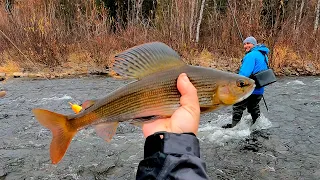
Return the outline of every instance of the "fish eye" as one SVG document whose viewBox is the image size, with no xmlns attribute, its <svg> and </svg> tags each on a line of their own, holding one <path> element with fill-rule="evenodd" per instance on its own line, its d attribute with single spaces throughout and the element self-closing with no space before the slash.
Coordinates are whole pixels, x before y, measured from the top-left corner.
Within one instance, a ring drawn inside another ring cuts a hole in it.
<svg viewBox="0 0 320 180">
<path fill-rule="evenodd" d="M 240 79 L 241 80 L 237 80 L 237 82 L 236 82 L 238 87 L 243 87 L 248 86 L 248 82 L 247 84 L 244 80 Z"/>
</svg>

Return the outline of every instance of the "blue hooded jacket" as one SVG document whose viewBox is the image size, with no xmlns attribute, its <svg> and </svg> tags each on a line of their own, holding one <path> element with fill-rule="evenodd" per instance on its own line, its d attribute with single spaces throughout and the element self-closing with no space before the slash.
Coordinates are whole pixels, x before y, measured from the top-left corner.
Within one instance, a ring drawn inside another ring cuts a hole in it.
<svg viewBox="0 0 320 180">
<path fill-rule="evenodd" d="M 250 75 L 254 74 L 263 70 L 269 69 L 268 68 L 268 67 L 265 61 L 265 59 L 268 63 L 268 58 L 267 56 L 269 52 L 269 50 L 265 45 L 261 44 L 255 46 L 248 52 L 246 54 L 242 60 L 242 64 L 239 71 L 239 74 L 248 77 L 250 77 Z M 262 88 L 255 88 L 255 89 L 252 94 L 261 95 L 264 93 L 264 87 L 260 87 Z"/>
</svg>

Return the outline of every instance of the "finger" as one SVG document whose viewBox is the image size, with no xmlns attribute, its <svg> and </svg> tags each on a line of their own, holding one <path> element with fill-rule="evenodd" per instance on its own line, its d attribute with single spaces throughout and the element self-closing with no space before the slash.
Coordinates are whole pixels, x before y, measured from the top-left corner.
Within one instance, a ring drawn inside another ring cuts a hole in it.
<svg viewBox="0 0 320 180">
<path fill-rule="evenodd" d="M 200 116 L 200 111 L 199 102 L 197 94 L 197 90 L 190 81 L 186 74 L 184 73 L 183 73 L 179 75 L 177 83 L 177 87 L 179 91 L 181 94 L 180 102 L 181 106 L 187 110 L 195 119 L 195 120 L 199 120 Z"/>
</svg>

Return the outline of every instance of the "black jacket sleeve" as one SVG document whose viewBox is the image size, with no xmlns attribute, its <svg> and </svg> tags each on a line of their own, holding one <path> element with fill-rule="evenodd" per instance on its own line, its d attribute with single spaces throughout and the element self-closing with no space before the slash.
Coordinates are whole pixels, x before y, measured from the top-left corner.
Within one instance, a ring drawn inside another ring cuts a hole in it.
<svg viewBox="0 0 320 180">
<path fill-rule="evenodd" d="M 139 164 L 136 179 L 139 180 L 151 179 L 164 180 L 169 179 L 194 180 L 198 180 L 209 179 L 206 173 L 206 166 L 203 160 L 199 159 L 200 155 L 199 141 L 193 133 L 189 133 L 179 134 L 163 132 L 159 132 L 152 135 L 148 136 L 145 143 L 144 152 L 144 159 Z M 163 138 L 159 137 L 162 136 Z"/>
</svg>

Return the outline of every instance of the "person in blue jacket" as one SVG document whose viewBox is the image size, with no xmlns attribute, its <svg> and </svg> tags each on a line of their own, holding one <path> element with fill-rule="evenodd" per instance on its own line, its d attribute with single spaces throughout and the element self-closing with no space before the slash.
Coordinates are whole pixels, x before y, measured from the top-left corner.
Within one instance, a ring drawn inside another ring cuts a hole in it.
<svg viewBox="0 0 320 180">
<path fill-rule="evenodd" d="M 264 70 L 268 69 L 268 65 L 267 67 L 269 49 L 265 45 L 261 44 L 257 44 L 257 40 L 254 37 L 250 36 L 243 41 L 243 45 L 246 52 L 244 57 L 242 60 L 242 64 L 239 71 L 239 74 L 247 77 L 251 77 L 254 74 Z M 222 127 L 226 128 L 230 128 L 236 126 L 242 118 L 243 112 L 246 108 L 250 114 L 251 114 L 253 125 L 260 116 L 260 110 L 259 103 L 262 98 L 264 91 L 264 87 L 259 88 L 255 88 L 252 94 L 246 99 L 238 103 L 234 104 L 233 109 L 232 120 L 232 124 L 228 124 Z"/>
</svg>

